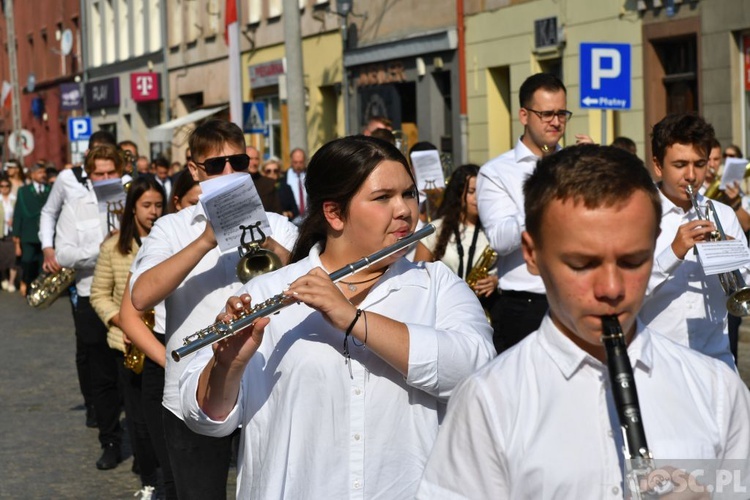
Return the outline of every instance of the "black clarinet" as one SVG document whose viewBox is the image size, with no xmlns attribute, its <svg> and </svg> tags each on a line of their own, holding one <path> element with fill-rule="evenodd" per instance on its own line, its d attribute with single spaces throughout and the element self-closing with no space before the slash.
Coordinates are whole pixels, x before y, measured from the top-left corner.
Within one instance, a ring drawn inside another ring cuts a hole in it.
<svg viewBox="0 0 750 500">
<path fill-rule="evenodd" d="M 655 487 L 645 492 L 641 490 L 641 482 L 648 480 L 651 473 L 655 468 L 654 460 L 647 444 L 633 372 L 628 354 L 625 336 L 616 316 L 602 316 L 603 333 L 601 339 L 604 346 L 614 401 L 624 440 L 623 452 L 626 466 L 625 483 L 633 499 L 654 498 L 669 491 L 673 485 L 668 481 L 654 485 L 648 485 Z"/>
</svg>

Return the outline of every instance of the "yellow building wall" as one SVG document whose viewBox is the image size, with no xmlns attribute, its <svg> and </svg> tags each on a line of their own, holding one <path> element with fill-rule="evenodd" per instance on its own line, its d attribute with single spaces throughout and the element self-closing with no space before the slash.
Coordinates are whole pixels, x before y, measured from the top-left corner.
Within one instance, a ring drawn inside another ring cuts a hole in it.
<svg viewBox="0 0 750 500">
<path fill-rule="evenodd" d="M 331 32 L 303 39 L 302 44 L 305 84 L 309 104 L 306 112 L 307 122 L 308 158 L 327 141 L 345 134 L 343 97 L 337 93 L 334 102 L 324 102 L 325 95 L 322 89 L 342 82 L 342 46 L 340 32 Z M 253 98 L 253 89 L 251 88 L 248 67 L 267 62 L 285 58 L 285 44 L 272 45 L 242 55 L 242 76 L 243 100 L 250 102 Z M 286 167 L 289 151 L 282 151 Z M 281 144 L 288 144 L 288 138 L 283 138 Z M 282 123 L 282 131 L 286 132 L 287 127 Z"/>
<path fill-rule="evenodd" d="M 566 43 L 561 53 L 563 80 L 567 88 L 567 108 L 573 112 L 573 117 L 566 127 L 565 144 L 575 143 L 575 134 L 587 134 L 599 143 L 601 136 L 601 112 L 584 110 L 579 107 L 579 46 L 584 42 L 631 43 L 632 85 L 630 111 L 607 112 L 608 122 L 607 143 L 611 142 L 615 134 L 628 136 L 636 142 L 639 154 L 645 151 L 646 134 L 644 130 L 641 25 L 637 12 L 623 10 L 623 2 L 593 2 L 589 0 L 570 0 L 563 2 L 548 0 L 535 0 L 466 17 L 466 56 L 468 116 L 468 158 L 470 162 L 481 164 L 514 146 L 524 130 L 518 119 L 519 106 L 518 97 L 519 88 L 526 78 L 540 69 L 540 63 L 534 53 L 534 20 L 543 18 L 557 16 L 558 27 L 562 26 Z"/>
</svg>

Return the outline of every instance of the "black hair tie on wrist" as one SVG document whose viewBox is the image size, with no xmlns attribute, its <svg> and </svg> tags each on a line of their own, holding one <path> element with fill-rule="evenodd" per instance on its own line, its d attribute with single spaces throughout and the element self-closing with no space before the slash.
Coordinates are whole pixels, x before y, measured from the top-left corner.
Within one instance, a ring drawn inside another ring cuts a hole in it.
<svg viewBox="0 0 750 500">
<path fill-rule="evenodd" d="M 343 347 L 343 352 L 345 359 L 345 364 L 350 360 L 350 355 L 348 341 L 350 334 L 359 318 L 362 313 L 362 309 L 356 309 L 355 317 L 354 318 L 345 332 L 344 342 Z"/>
</svg>

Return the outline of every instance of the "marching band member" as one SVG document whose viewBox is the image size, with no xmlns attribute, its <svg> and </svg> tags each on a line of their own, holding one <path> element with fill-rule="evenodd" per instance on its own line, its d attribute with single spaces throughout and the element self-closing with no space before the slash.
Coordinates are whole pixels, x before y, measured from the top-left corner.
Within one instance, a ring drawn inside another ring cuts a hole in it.
<svg viewBox="0 0 750 500">
<path fill-rule="evenodd" d="M 457 382 L 494 357 L 490 328 L 477 298 L 467 285 L 442 263 L 412 263 L 404 258 L 405 249 L 334 284 L 328 273 L 393 244 L 413 232 L 419 215 L 415 179 L 403 155 L 393 145 L 375 138 L 358 136 L 339 139 L 326 144 L 312 157 L 307 172 L 308 212 L 289 266 L 251 281 L 240 290 L 245 295 L 230 298 L 223 319 L 231 319 L 252 301 L 272 297 L 290 282 L 284 295 L 298 303 L 216 344 L 213 357 L 194 359 L 180 383 L 184 416 L 191 428 L 206 435 L 226 436 L 242 425 L 242 442 L 238 466 L 238 498 L 413 498 L 428 455 L 437 433 L 446 401 Z"/>
<path fill-rule="evenodd" d="M 697 193 L 705 177 L 709 153 L 714 135 L 714 128 L 702 118 L 693 114 L 668 115 L 653 127 L 652 138 L 653 163 L 656 175 L 661 179 L 658 184 L 663 210 L 660 235 L 657 241 L 654 265 L 641 315 L 645 323 L 657 331 L 662 332 L 675 341 L 721 360 L 734 369 L 735 364 L 729 346 L 727 319 L 726 294 L 720 285 L 719 276 L 706 276 L 693 248 L 697 242 L 708 241 L 710 234 L 717 229 L 714 223 L 700 220 L 693 206 L 691 198 L 686 190 L 689 185 L 695 190 L 698 206 L 705 206 L 706 197 Z M 716 213 L 727 236 L 748 243 L 732 208 L 714 200 Z M 741 270 L 747 280 L 747 266 Z"/>
<path fill-rule="evenodd" d="M 204 326 L 207 318 L 215 317 L 216 312 L 241 285 L 236 273 L 239 256 L 236 250 L 224 253 L 218 248 L 215 235 L 203 212 L 200 204 L 159 219 L 141 248 L 132 267 L 131 300 L 137 310 L 146 311 L 164 300 L 166 308 L 166 350 L 170 351 L 182 343 L 183 338 Z M 226 497 L 226 483 L 231 455 L 231 437 L 213 438 L 196 434 L 184 425 L 179 399 L 178 380 L 186 364 L 177 364 L 168 356 L 165 369 L 163 422 L 167 448 L 179 499 L 220 499 Z M 199 182 L 235 172 L 248 172 L 249 158 L 245 153 L 244 133 L 237 125 L 221 120 L 210 120 L 196 127 L 189 139 L 191 158 L 188 167 L 193 178 Z M 266 212 L 273 234 L 263 245 L 286 261 L 296 239 L 298 229 L 283 216 Z"/>
<path fill-rule="evenodd" d="M 100 252 L 100 245 L 109 234 L 109 214 L 100 213 L 93 183 L 121 177 L 124 159 L 115 147 L 107 145 L 94 147 L 87 155 L 85 164 L 86 186 L 80 196 L 65 199 L 56 228 L 54 251 L 57 261 L 61 266 L 75 269 L 77 298 L 74 310 L 74 319 L 76 339 L 76 362 L 82 356 L 87 362 L 78 365 L 80 379 L 86 380 L 89 386 L 103 453 L 96 463 L 97 469 L 104 470 L 115 468 L 122 459 L 121 452 L 120 399 L 115 351 L 107 344 L 107 328 L 89 302 L 95 266 Z"/>
<path fill-rule="evenodd" d="M 623 486 L 623 438 L 612 403 L 612 390 L 602 342 L 602 316 L 616 316 L 624 332 L 649 448 L 657 460 L 698 459 L 702 465 L 736 469 L 742 479 L 736 487 L 746 491 L 750 469 L 750 394 L 738 375 L 718 361 L 677 344 L 645 326 L 637 317 L 650 276 L 661 213 L 659 194 L 642 162 L 634 155 L 610 146 L 572 146 L 542 160 L 524 186 L 526 223 L 522 247 L 529 271 L 543 278 L 551 308 L 537 331 L 468 378 L 455 390 L 417 494 L 417 499 L 473 499 L 632 498 Z M 674 487 L 672 494 L 660 498 L 708 498 L 697 480 L 710 479 L 665 467 L 646 476 L 649 487 L 664 473 Z"/>
</svg>

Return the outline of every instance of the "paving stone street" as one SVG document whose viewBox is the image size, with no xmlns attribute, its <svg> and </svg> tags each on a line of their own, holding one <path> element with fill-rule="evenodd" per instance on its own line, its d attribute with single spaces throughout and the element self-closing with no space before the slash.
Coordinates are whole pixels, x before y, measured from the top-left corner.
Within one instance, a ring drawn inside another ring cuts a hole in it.
<svg viewBox="0 0 750 500">
<path fill-rule="evenodd" d="M 2 377 L 0 388 L 0 463 L 0 499 L 131 499 L 141 486 L 139 479 L 131 470 L 133 458 L 127 449 L 127 459 L 114 470 L 98 471 L 94 464 L 101 454 L 96 430 L 85 427 L 82 400 L 78 386 L 74 363 L 75 341 L 70 302 L 67 297 L 61 297 L 48 309 L 39 311 L 29 307 L 20 295 L 0 292 L 0 362 Z M 234 468 L 229 472 L 228 498 L 234 498 L 235 472 Z"/>
<path fill-rule="evenodd" d="M 131 499 L 140 486 L 138 477 L 131 472 L 132 458 L 129 453 L 127 459 L 114 470 L 100 471 L 93 466 L 100 453 L 96 430 L 85 427 L 83 410 L 74 367 L 74 339 L 72 318 L 68 298 L 63 296 L 48 309 L 42 311 L 31 309 L 20 295 L 1 292 L 0 297 L 1 338 L 0 363 L 2 370 L 2 383 L 0 387 L 0 462 L 0 498 L 21 499 Z M 741 372 L 746 382 L 750 382 L 750 329 L 742 328 L 740 347 Z M 234 498 L 235 470 L 231 469 L 227 498 Z"/>
</svg>

